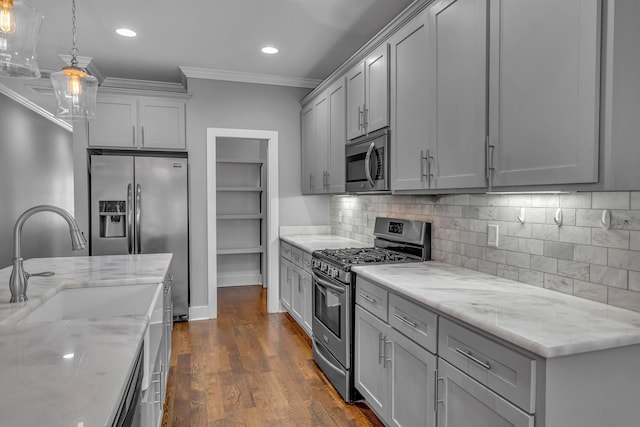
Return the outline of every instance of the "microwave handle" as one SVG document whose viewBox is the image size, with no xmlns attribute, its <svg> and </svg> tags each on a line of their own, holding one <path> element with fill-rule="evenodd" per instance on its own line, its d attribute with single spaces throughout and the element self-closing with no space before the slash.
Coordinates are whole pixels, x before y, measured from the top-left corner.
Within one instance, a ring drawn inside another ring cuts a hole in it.
<svg viewBox="0 0 640 427">
<path fill-rule="evenodd" d="M 373 188 L 375 184 L 371 175 L 370 170 L 370 161 L 372 152 L 375 148 L 375 142 L 372 142 L 367 152 L 365 159 L 365 173 L 368 181 Z"/>
</svg>

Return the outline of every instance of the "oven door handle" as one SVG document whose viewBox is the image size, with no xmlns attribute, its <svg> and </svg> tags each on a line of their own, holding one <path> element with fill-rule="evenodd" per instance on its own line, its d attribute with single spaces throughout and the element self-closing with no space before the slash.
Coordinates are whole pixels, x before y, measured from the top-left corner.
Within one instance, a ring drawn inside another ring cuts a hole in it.
<svg viewBox="0 0 640 427">
<path fill-rule="evenodd" d="M 328 288 L 342 294 L 346 293 L 345 292 L 345 288 L 331 283 L 324 279 L 320 277 L 315 273 L 313 274 L 314 280 L 315 280 L 322 286 Z"/>
<path fill-rule="evenodd" d="M 365 173 L 368 181 L 372 187 L 375 187 L 375 184 L 370 172 L 370 165 L 371 155 L 373 151 L 375 148 L 375 142 L 372 142 L 369 147 L 369 148 L 365 157 Z"/>
</svg>

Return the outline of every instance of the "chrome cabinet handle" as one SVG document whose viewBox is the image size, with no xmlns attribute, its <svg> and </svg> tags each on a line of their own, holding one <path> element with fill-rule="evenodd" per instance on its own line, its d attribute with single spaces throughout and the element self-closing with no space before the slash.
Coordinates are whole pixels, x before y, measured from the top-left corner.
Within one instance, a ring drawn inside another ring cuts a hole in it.
<svg viewBox="0 0 640 427">
<path fill-rule="evenodd" d="M 490 370 L 491 366 L 489 362 L 483 361 L 477 358 L 470 352 L 465 351 L 459 348 L 454 349 L 460 354 L 475 363 L 488 370 Z"/>
<path fill-rule="evenodd" d="M 360 294 L 361 297 L 367 301 L 372 304 L 376 304 L 376 299 L 372 298 L 367 295 L 363 294 Z"/>
<path fill-rule="evenodd" d="M 141 205 L 142 194 L 141 185 L 137 183 L 136 194 L 136 216 L 135 220 L 136 224 L 136 253 L 138 254 L 142 253 L 141 240 L 141 212 L 142 208 Z"/>
<path fill-rule="evenodd" d="M 493 158 L 495 149 L 495 145 L 491 145 L 489 141 L 489 137 L 487 134 L 485 145 L 485 154 L 486 158 L 485 162 L 486 168 L 485 173 L 489 190 L 490 191 L 492 190 L 493 180 L 495 168 Z"/>
<path fill-rule="evenodd" d="M 128 233 L 128 237 L 127 241 L 128 245 L 128 253 L 131 254 L 133 253 L 133 235 L 134 231 L 133 212 L 133 204 L 132 185 L 133 184 L 129 183 L 127 189 L 127 213 Z"/>
<path fill-rule="evenodd" d="M 429 176 L 424 172 L 425 168 L 425 163 L 427 159 L 425 155 L 424 150 L 421 150 L 420 153 L 420 181 L 422 182 L 424 178 L 426 178 Z"/>
<path fill-rule="evenodd" d="M 141 126 L 141 146 L 144 147 L 145 145 L 145 139 L 144 126 Z"/>
<path fill-rule="evenodd" d="M 364 111 L 363 111 L 361 106 L 359 104 L 358 109 L 358 129 L 360 130 L 364 128 Z"/>
<path fill-rule="evenodd" d="M 392 360 L 391 355 L 392 352 L 390 350 L 387 356 L 387 345 L 391 345 L 393 343 L 390 341 L 386 341 L 386 339 L 385 338 L 384 347 L 384 367 L 386 367 L 391 364 Z"/>
<path fill-rule="evenodd" d="M 135 148 L 136 144 L 136 136 L 135 125 L 133 125 L 132 128 L 133 145 Z"/>
<path fill-rule="evenodd" d="M 441 404 L 445 405 L 445 400 L 443 399 L 438 399 L 439 392 L 440 386 L 439 388 L 439 383 L 444 381 L 444 377 L 438 377 L 437 373 L 438 372 L 434 370 L 435 389 L 434 398 L 434 411 L 437 412 L 438 410 L 438 405 Z"/>
<path fill-rule="evenodd" d="M 412 327 L 413 328 L 417 328 L 418 326 L 419 325 L 415 322 L 410 320 L 404 316 L 402 316 L 398 314 L 394 314 L 394 317 L 401 321 L 402 322 Z"/>
<path fill-rule="evenodd" d="M 368 120 L 369 110 L 370 109 L 366 108 L 366 105 L 367 104 L 363 105 L 363 129 L 366 129 L 369 123 Z"/>
<path fill-rule="evenodd" d="M 431 164 L 434 157 L 430 155 L 430 150 L 427 150 L 427 165 L 428 185 L 430 189 L 431 187 L 431 182 L 433 176 L 434 178 L 434 174 L 432 172 L 432 166 Z"/>
<path fill-rule="evenodd" d="M 382 332 L 379 332 L 379 359 L 378 363 L 380 364 L 384 363 L 385 357 L 384 351 L 385 342 L 385 338 Z"/>
<path fill-rule="evenodd" d="M 373 151 L 375 148 L 375 144 L 373 141 L 369 147 L 369 148 L 365 157 L 365 173 L 368 181 L 373 188 L 375 184 L 371 175 L 370 170 L 370 165 L 371 155 Z"/>
</svg>

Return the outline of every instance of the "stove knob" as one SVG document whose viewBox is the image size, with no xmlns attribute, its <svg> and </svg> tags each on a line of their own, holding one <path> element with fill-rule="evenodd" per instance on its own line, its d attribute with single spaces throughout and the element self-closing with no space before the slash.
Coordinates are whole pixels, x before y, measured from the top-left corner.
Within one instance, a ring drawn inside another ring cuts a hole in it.
<svg viewBox="0 0 640 427">
<path fill-rule="evenodd" d="M 338 269 L 334 268 L 333 268 L 330 275 L 331 275 L 332 278 L 334 278 L 338 277 L 339 272 Z"/>
<path fill-rule="evenodd" d="M 328 266 L 325 262 L 321 263 L 321 271 L 326 272 L 328 271 Z"/>
<path fill-rule="evenodd" d="M 314 268 L 318 268 L 320 263 L 318 260 L 314 259 L 312 259 L 312 267 Z"/>
</svg>

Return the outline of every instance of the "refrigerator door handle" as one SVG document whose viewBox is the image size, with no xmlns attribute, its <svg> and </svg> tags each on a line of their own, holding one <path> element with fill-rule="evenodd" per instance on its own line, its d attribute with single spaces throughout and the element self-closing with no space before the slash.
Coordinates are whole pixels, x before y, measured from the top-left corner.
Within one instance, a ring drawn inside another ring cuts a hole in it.
<svg viewBox="0 0 640 427">
<path fill-rule="evenodd" d="M 141 190 L 141 185 L 137 183 L 136 194 L 136 220 L 135 218 L 136 226 L 136 254 L 142 253 L 141 240 L 141 197 L 142 199 Z"/>
<path fill-rule="evenodd" d="M 133 218 L 133 207 L 132 209 L 133 204 L 132 185 L 133 184 L 129 183 L 127 189 L 127 224 L 128 228 L 127 235 L 128 253 L 131 254 L 133 253 L 133 231 L 134 227 Z"/>
</svg>

